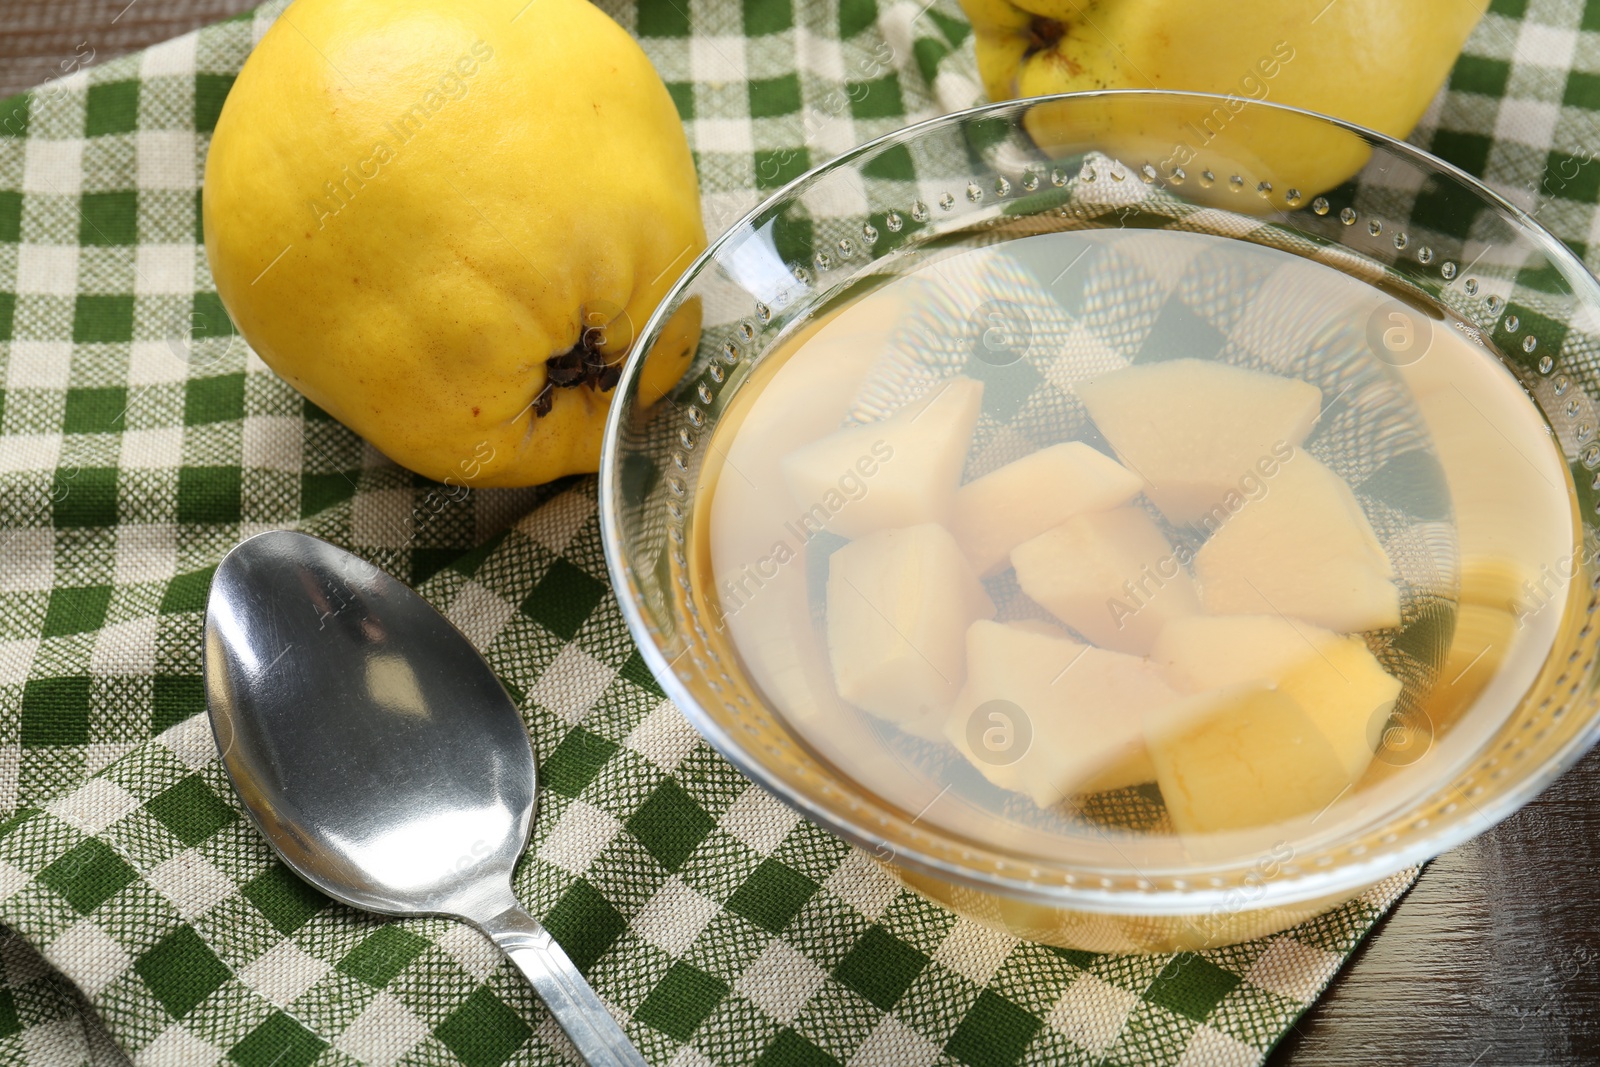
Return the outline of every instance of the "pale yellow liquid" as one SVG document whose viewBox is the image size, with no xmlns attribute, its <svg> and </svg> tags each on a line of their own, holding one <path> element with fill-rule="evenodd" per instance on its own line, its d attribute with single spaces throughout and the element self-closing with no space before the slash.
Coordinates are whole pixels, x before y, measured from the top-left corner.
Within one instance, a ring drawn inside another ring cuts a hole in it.
<svg viewBox="0 0 1600 1067">
<path fill-rule="evenodd" d="M 1025 358 L 1039 377 L 1062 385 L 1119 366 L 1126 357 L 1093 340 L 1117 328 L 1119 294 L 1105 283 L 1109 273 L 1073 274 L 1087 251 L 1137 264 L 1141 277 L 1194 277 L 1197 256 L 1210 279 L 1251 278 L 1251 298 L 1232 312 L 1228 337 L 1249 339 L 1252 367 L 1299 378 L 1313 354 L 1325 362 L 1330 351 L 1393 384 L 1399 421 L 1421 429 L 1441 467 L 1452 514 L 1393 536 L 1432 539 L 1428 550 L 1411 543 L 1387 543 L 1409 598 L 1431 598 L 1447 608 L 1414 652 L 1427 666 L 1425 683 L 1411 676 L 1377 760 L 1331 810 L 1220 844 L 1223 853 L 1261 849 L 1263 842 L 1320 838 L 1401 807 L 1464 763 L 1498 726 L 1545 662 L 1567 603 L 1575 542 L 1574 497 L 1566 465 L 1536 408 L 1497 358 L 1441 313 L 1424 357 L 1406 366 L 1378 365 L 1349 335 L 1360 332 L 1387 294 L 1347 273 L 1270 248 L 1207 235 L 1154 231 L 1092 231 L 1047 234 L 952 253 L 896 278 L 791 337 L 743 383 L 711 443 L 693 534 L 696 559 L 712 571 L 724 630 L 750 679 L 804 743 L 863 789 L 952 832 L 1040 855 L 1102 856 L 1109 862 L 1170 858 L 1159 790 L 1152 784 L 1049 812 L 987 783 L 934 743 L 912 738 L 839 699 L 830 669 L 819 577 L 827 568 L 779 469 L 786 454 L 847 424 L 884 417 L 919 373 L 932 382 L 952 371 L 947 362 L 921 367 L 916 337 L 932 318 L 963 330 L 1004 274 L 1007 296 L 1064 300 L 1071 316 L 1095 315 L 1096 328 L 1031 344 Z M 968 455 L 967 481 L 1048 443 L 1073 438 L 1034 422 L 1023 441 L 1005 431 L 986 435 Z M 1169 328 L 1147 340 L 1140 359 L 1186 356 L 1213 342 Z M 1002 577 L 989 582 L 1004 618 L 1046 617 Z M 1116 844 L 1105 850 L 1107 828 L 1135 835 Z M 1130 297 L 1129 322 L 1140 313 Z"/>
</svg>

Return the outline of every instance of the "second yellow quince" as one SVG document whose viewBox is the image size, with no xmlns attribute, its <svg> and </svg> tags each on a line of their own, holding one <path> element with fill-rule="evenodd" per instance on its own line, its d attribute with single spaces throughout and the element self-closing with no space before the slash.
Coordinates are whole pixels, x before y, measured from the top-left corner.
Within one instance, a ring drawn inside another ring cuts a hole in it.
<svg viewBox="0 0 1600 1067">
<path fill-rule="evenodd" d="M 960 0 L 975 28 L 978 67 L 987 93 L 994 100 L 1101 89 L 1167 89 L 1223 94 L 1241 101 L 1268 101 L 1323 113 L 1397 137 L 1408 135 L 1445 79 L 1488 0 L 1340 0 L 1292 3 L 1275 0 Z M 1250 157 L 1242 162 L 1256 179 L 1297 186 L 1308 196 L 1343 182 L 1365 163 L 1365 143 L 1322 124 L 1265 119 L 1245 146 L 1241 130 L 1212 145 L 1228 117 L 1206 121 L 1210 108 L 1173 108 L 1168 115 L 1154 115 L 1149 107 L 1111 105 L 1105 109 L 1104 123 L 1123 145 L 1160 169 L 1204 164 L 1207 147 Z M 1075 137 L 1049 107 L 1041 107 L 1026 120 L 1030 132 L 1046 149 Z"/>
</svg>

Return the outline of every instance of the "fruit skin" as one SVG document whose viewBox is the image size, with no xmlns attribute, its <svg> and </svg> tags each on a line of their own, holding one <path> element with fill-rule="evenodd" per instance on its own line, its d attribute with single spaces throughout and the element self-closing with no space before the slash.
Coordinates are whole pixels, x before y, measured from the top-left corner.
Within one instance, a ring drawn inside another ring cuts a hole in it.
<svg viewBox="0 0 1600 1067">
<path fill-rule="evenodd" d="M 1401 691 L 1401 682 L 1388 674 L 1359 637 L 1344 636 L 1278 615 L 1228 615 L 1182 617 L 1165 626 L 1151 652 L 1151 661 L 1163 668 L 1167 682 L 1180 692 L 1195 693 L 1241 685 L 1262 684 L 1279 689 L 1297 703 L 1332 746 L 1351 780 L 1358 779 L 1373 758 L 1382 724 L 1386 722 Z"/>
<path fill-rule="evenodd" d="M 1350 781 L 1336 750 L 1296 701 L 1284 693 L 1257 685 L 1212 691 L 1157 708 L 1143 718 L 1146 740 L 1167 811 L 1180 835 L 1250 828 L 1315 813 L 1338 797 Z"/>
<path fill-rule="evenodd" d="M 526 485 L 597 469 L 600 437 L 611 396 L 588 385 L 553 390 L 552 411 L 538 419 L 530 407 L 546 383 L 546 358 L 572 350 L 587 326 L 602 329 L 601 354 L 619 360 L 670 285 L 705 245 L 692 159 L 672 100 L 641 49 L 619 26 L 585 0 L 545 0 L 519 19 L 520 0 L 296 0 L 269 30 L 244 66 L 221 112 L 207 161 L 203 208 L 207 253 L 220 297 L 255 352 L 298 390 L 401 464 L 431 478 L 476 486 Z M 646 400 L 656 399 L 680 377 L 697 342 L 699 308 L 687 305 L 650 355 L 641 388 Z"/>
<path fill-rule="evenodd" d="M 1271 0 L 961 0 L 975 30 L 976 57 L 984 87 L 992 100 L 1107 88 L 1149 88 L 1211 92 L 1246 100 L 1266 100 L 1335 116 L 1401 138 L 1409 133 L 1442 83 L 1488 0 L 1340 0 L 1332 5 L 1287 3 Z M 1261 158 L 1245 163 L 1258 179 L 1292 181 L 1308 196 L 1338 184 L 1365 164 L 1366 148 L 1358 139 L 1307 123 L 1287 122 L 1251 141 Z M 1113 107 L 1104 114 L 1112 132 L 1124 134 L 1157 165 L 1200 167 L 1176 148 L 1186 145 L 1203 155 L 1207 142 L 1184 127 L 1184 118 L 1150 120 L 1150 110 L 1120 112 Z M 1074 137 L 1048 107 L 1036 110 L 1025 123 L 1042 146 Z"/>
</svg>

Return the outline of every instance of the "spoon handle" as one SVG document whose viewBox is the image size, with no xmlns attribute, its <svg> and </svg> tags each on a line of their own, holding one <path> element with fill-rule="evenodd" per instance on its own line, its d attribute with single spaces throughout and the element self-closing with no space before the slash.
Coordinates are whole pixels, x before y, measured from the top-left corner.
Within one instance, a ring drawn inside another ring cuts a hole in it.
<svg viewBox="0 0 1600 1067">
<path fill-rule="evenodd" d="M 647 1062 L 631 1042 L 566 953 L 542 925 L 519 906 L 513 906 L 478 925 L 524 973 L 557 1022 L 590 1067 L 648 1067 Z"/>
</svg>

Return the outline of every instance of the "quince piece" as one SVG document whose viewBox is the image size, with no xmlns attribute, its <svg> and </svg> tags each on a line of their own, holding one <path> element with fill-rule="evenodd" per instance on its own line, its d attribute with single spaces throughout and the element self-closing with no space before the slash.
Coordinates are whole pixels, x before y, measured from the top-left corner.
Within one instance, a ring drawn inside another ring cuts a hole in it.
<svg viewBox="0 0 1600 1067">
<path fill-rule="evenodd" d="M 1146 739 L 1166 807 L 1176 829 L 1185 835 L 1263 826 L 1320 810 L 1336 798 L 1352 781 L 1338 754 L 1310 716 L 1286 693 L 1259 685 L 1210 691 L 1160 708 L 1144 717 Z"/>
<path fill-rule="evenodd" d="M 1314 656 L 1319 645 L 1339 636 L 1306 623 L 1297 623 L 1276 615 L 1194 615 L 1173 620 L 1164 627 L 1151 649 L 1150 660 L 1163 669 L 1167 681 L 1181 692 L 1191 694 L 1248 684 L 1275 685 L 1286 672 L 1308 656 Z"/>
<path fill-rule="evenodd" d="M 1340 632 L 1355 632 L 1399 625 L 1399 592 L 1391 580 L 1392 566 L 1345 482 L 1312 457 L 1297 450 L 1284 462 L 1262 498 L 1250 501 L 1232 515 L 1195 555 L 1195 570 L 1206 611 L 1216 614 L 1284 614 Z"/>
<path fill-rule="evenodd" d="M 1458 603 L 1453 639 L 1439 671 L 1439 681 L 1424 698 L 1423 709 L 1432 727 L 1441 729 L 1458 718 L 1480 695 L 1505 661 L 1516 638 L 1519 621 L 1513 614 L 1499 608 L 1473 603 Z"/>
<path fill-rule="evenodd" d="M 717 608 L 751 678 L 801 730 L 848 746 L 850 734 L 840 723 L 856 726 L 857 734 L 871 728 L 837 699 L 824 639 L 813 623 L 807 575 L 809 553 L 819 550 L 789 528 L 795 514 L 779 466 L 790 451 L 835 429 L 853 403 L 858 388 L 905 309 L 905 286 L 886 286 L 831 316 L 804 326 L 788 344 L 805 346 L 805 358 L 763 360 L 732 398 L 720 421 L 730 430 L 726 451 L 712 450 L 702 473 L 702 497 L 709 497 L 712 573 L 717 579 Z"/>
<path fill-rule="evenodd" d="M 1571 577 L 1573 517 L 1558 449 L 1554 447 L 1538 412 L 1504 368 L 1479 366 L 1480 359 L 1439 361 L 1454 377 L 1416 399 L 1428 427 L 1451 494 L 1461 561 L 1461 598 L 1516 612 L 1565 599 Z M 1420 368 L 1436 357 L 1429 355 L 1414 365 Z"/>
<path fill-rule="evenodd" d="M 1001 787 L 1026 794 L 1041 807 L 1050 807 L 1071 794 L 1111 789 L 1153 780 L 1155 772 L 1145 748 L 1141 724 L 1144 713 L 1179 698 L 1155 669 L 1143 659 L 1086 646 L 1060 633 L 1053 635 L 1034 627 L 976 621 L 966 634 L 967 679 L 946 721 L 946 736 L 987 779 Z"/>
<path fill-rule="evenodd" d="M 1175 620 L 1164 628 L 1151 653 L 1152 662 L 1162 667 L 1169 683 L 1182 692 L 1193 693 L 1248 684 L 1274 686 L 1296 701 L 1332 745 L 1351 779 L 1359 777 L 1372 758 L 1381 728 L 1401 691 L 1402 683 L 1387 673 L 1360 638 L 1343 636 L 1312 625 L 1279 616 L 1247 615 L 1225 616 L 1198 615 Z"/>
<path fill-rule="evenodd" d="M 1359 636 L 1335 636 L 1319 644 L 1318 654 L 1303 659 L 1283 676 L 1277 688 L 1295 700 L 1332 746 L 1351 781 L 1359 778 L 1371 761 L 1383 728 L 1401 692 L 1402 683 L 1386 672 Z"/>
<path fill-rule="evenodd" d="M 1146 494 L 1170 521 L 1184 523 L 1215 517 L 1214 526 L 1238 507 L 1231 497 L 1242 501 L 1272 479 L 1291 448 L 1303 442 L 1320 413 L 1321 391 L 1307 382 L 1205 360 L 1180 359 L 1145 365 L 1134 365 L 1076 383 L 1075 388 L 1097 426 L 1124 463 L 1147 482 Z"/>
<path fill-rule="evenodd" d="M 793 451 L 781 464 L 792 501 L 801 509 L 799 524 L 811 530 L 826 529 L 841 536 L 855 538 L 888 528 L 948 520 L 982 402 L 983 383 L 959 375 L 943 383 L 926 399 L 913 404 L 878 423 L 847 427 Z"/>
<path fill-rule="evenodd" d="M 1023 592 L 1098 646 L 1139 655 L 1147 653 L 1162 628 L 1172 619 L 1197 612 L 1200 607 L 1194 584 L 1174 549 L 1152 519 L 1136 506 L 1081 514 L 1015 547 L 1010 556 Z"/>
<path fill-rule="evenodd" d="M 859 386 L 904 313 L 907 301 L 904 286 L 887 286 L 842 309 L 837 314 L 806 325 L 787 344 L 791 351 L 804 345 L 804 357 L 762 361 L 736 393 L 720 419 L 727 438 L 725 453 L 718 451 L 707 471 L 715 471 L 714 491 L 702 490 L 710 499 L 712 570 L 735 609 L 770 578 L 761 562 L 804 552 L 807 539 L 792 527 L 796 514 L 781 472 L 781 462 L 794 450 L 834 431 L 854 401 Z"/>
<path fill-rule="evenodd" d="M 934 737 L 963 682 L 965 634 L 974 620 L 993 618 L 994 605 L 968 565 L 953 537 L 943 527 L 930 523 L 901 529 L 881 531 L 840 547 L 830 556 L 826 594 L 828 647 L 838 692 L 844 700 L 915 733 Z"/>
<path fill-rule="evenodd" d="M 1142 479 L 1096 449 L 1076 440 L 1043 448 L 962 486 L 956 495 L 951 529 L 976 571 L 985 576 L 1004 568 L 1011 549 L 1079 513 L 1105 510 L 1127 503 L 1142 490 Z"/>
</svg>

